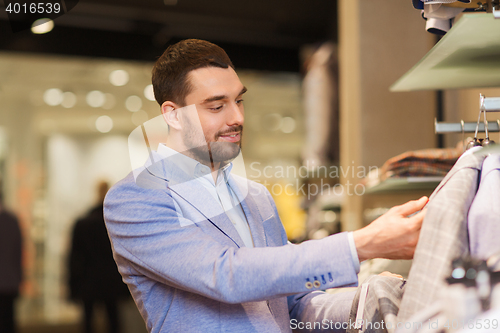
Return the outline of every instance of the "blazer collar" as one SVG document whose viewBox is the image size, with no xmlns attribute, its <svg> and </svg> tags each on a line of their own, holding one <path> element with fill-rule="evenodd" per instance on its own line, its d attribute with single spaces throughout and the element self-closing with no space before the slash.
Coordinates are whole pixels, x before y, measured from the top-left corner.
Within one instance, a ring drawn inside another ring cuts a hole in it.
<svg viewBox="0 0 500 333">
<path fill-rule="evenodd" d="M 262 224 L 263 218 L 259 209 L 249 189 L 249 181 L 245 178 L 234 176 L 229 177 L 229 184 L 238 197 L 248 222 L 255 247 L 266 247 L 266 241 L 264 229 Z"/>
<path fill-rule="evenodd" d="M 433 192 L 429 199 L 430 201 L 436 195 L 455 174 L 461 170 L 466 169 L 474 169 L 480 172 L 482 165 L 485 156 L 481 155 L 474 154 L 473 152 L 466 152 L 461 156 L 453 167 L 444 178 Z"/>
<path fill-rule="evenodd" d="M 142 172 L 146 172 L 166 182 L 166 186 L 184 200 L 202 215 L 207 220 L 233 241 L 239 247 L 243 247 L 244 243 L 225 212 L 221 206 L 204 187 L 200 184 L 196 178 L 196 165 L 187 169 L 191 171 L 186 172 L 187 165 L 177 163 L 177 158 L 172 156 L 168 156 L 152 151 L 150 158 L 147 162 L 145 168 Z M 250 194 L 248 188 L 249 184 L 247 179 L 230 175 L 231 168 L 229 167 L 224 170 L 228 178 L 228 182 L 238 198 L 248 222 L 255 247 L 262 247 L 266 246 L 265 234 L 262 224 L 262 216 L 254 199 Z M 192 221 L 198 223 L 202 221 Z"/>
</svg>

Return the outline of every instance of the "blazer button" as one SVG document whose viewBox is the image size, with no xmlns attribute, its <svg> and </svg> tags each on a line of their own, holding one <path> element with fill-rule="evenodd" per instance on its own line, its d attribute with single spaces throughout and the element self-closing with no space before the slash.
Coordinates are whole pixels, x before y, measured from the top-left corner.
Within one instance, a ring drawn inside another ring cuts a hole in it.
<svg viewBox="0 0 500 333">
<path fill-rule="evenodd" d="M 321 285 L 320 281 L 316 280 L 313 282 L 313 284 L 315 288 L 319 288 Z"/>
<path fill-rule="evenodd" d="M 306 282 L 305 286 L 307 289 L 311 289 L 313 286 L 313 284 L 312 283 L 308 281 L 309 282 Z"/>
</svg>

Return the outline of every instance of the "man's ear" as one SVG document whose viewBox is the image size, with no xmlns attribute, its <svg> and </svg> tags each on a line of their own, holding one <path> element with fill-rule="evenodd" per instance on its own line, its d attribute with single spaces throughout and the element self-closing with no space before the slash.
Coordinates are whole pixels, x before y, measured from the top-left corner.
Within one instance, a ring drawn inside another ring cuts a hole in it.
<svg viewBox="0 0 500 333">
<path fill-rule="evenodd" d="M 182 128 L 181 123 L 179 117 L 178 111 L 180 108 L 178 105 L 173 102 L 169 101 L 166 101 L 162 104 L 161 109 L 162 115 L 166 123 L 171 127 L 177 130 L 181 130 Z"/>
</svg>

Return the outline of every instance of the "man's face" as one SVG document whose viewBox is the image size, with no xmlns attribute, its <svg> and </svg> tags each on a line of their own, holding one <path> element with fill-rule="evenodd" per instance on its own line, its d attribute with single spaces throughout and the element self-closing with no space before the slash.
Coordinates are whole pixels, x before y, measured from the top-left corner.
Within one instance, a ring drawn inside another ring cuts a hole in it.
<svg viewBox="0 0 500 333">
<path fill-rule="evenodd" d="M 185 146 L 192 149 L 187 153 L 204 164 L 215 164 L 220 163 L 225 164 L 235 158 L 239 153 L 241 146 L 241 138 L 244 120 L 244 111 L 242 95 L 245 93 L 246 89 L 242 84 L 234 70 L 230 68 L 207 67 L 194 70 L 187 75 L 192 88 L 191 92 L 185 98 L 186 105 L 195 105 L 197 112 L 189 116 L 184 117 L 183 136 Z"/>
</svg>

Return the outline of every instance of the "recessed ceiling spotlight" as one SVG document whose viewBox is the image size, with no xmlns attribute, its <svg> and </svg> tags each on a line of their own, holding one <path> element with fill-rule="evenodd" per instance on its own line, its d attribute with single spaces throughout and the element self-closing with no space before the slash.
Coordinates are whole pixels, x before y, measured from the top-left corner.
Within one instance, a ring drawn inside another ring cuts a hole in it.
<svg viewBox="0 0 500 333">
<path fill-rule="evenodd" d="M 144 90 L 144 95 L 147 99 L 151 101 L 155 101 L 155 98 L 152 84 L 151 84 L 147 86 L 146 86 Z"/>
<path fill-rule="evenodd" d="M 284 133 L 292 133 L 296 128 L 296 122 L 294 118 L 290 117 L 283 117 L 281 121 L 281 131 Z"/>
<path fill-rule="evenodd" d="M 76 96 L 74 93 L 70 92 L 64 92 L 62 95 L 62 99 L 61 106 L 63 106 L 65 108 L 71 108 L 75 106 L 76 102 Z"/>
<path fill-rule="evenodd" d="M 127 98 L 125 102 L 126 109 L 132 112 L 136 112 L 140 110 L 142 106 L 142 102 L 141 98 L 135 95 L 132 95 Z"/>
<path fill-rule="evenodd" d="M 113 127 L 113 120 L 108 116 L 104 115 L 97 118 L 97 120 L 95 122 L 95 126 L 98 131 L 102 133 L 108 133 Z"/>
<path fill-rule="evenodd" d="M 89 92 L 86 97 L 86 100 L 89 106 L 96 108 L 104 105 L 106 99 L 105 94 L 100 91 L 96 90 Z"/>
<path fill-rule="evenodd" d="M 127 84 L 129 80 L 129 75 L 127 71 L 123 70 L 116 70 L 112 72 L 111 72 L 109 76 L 109 81 L 115 86 L 123 86 Z"/>
<path fill-rule="evenodd" d="M 43 95 L 43 99 L 45 103 L 51 106 L 55 106 L 60 104 L 63 100 L 63 93 L 60 89 L 56 88 L 52 88 L 45 91 Z"/>
<path fill-rule="evenodd" d="M 37 34 L 44 34 L 50 32 L 54 27 L 54 23 L 51 19 L 47 18 L 42 18 L 33 22 L 31 29 L 32 33 Z"/>
</svg>

